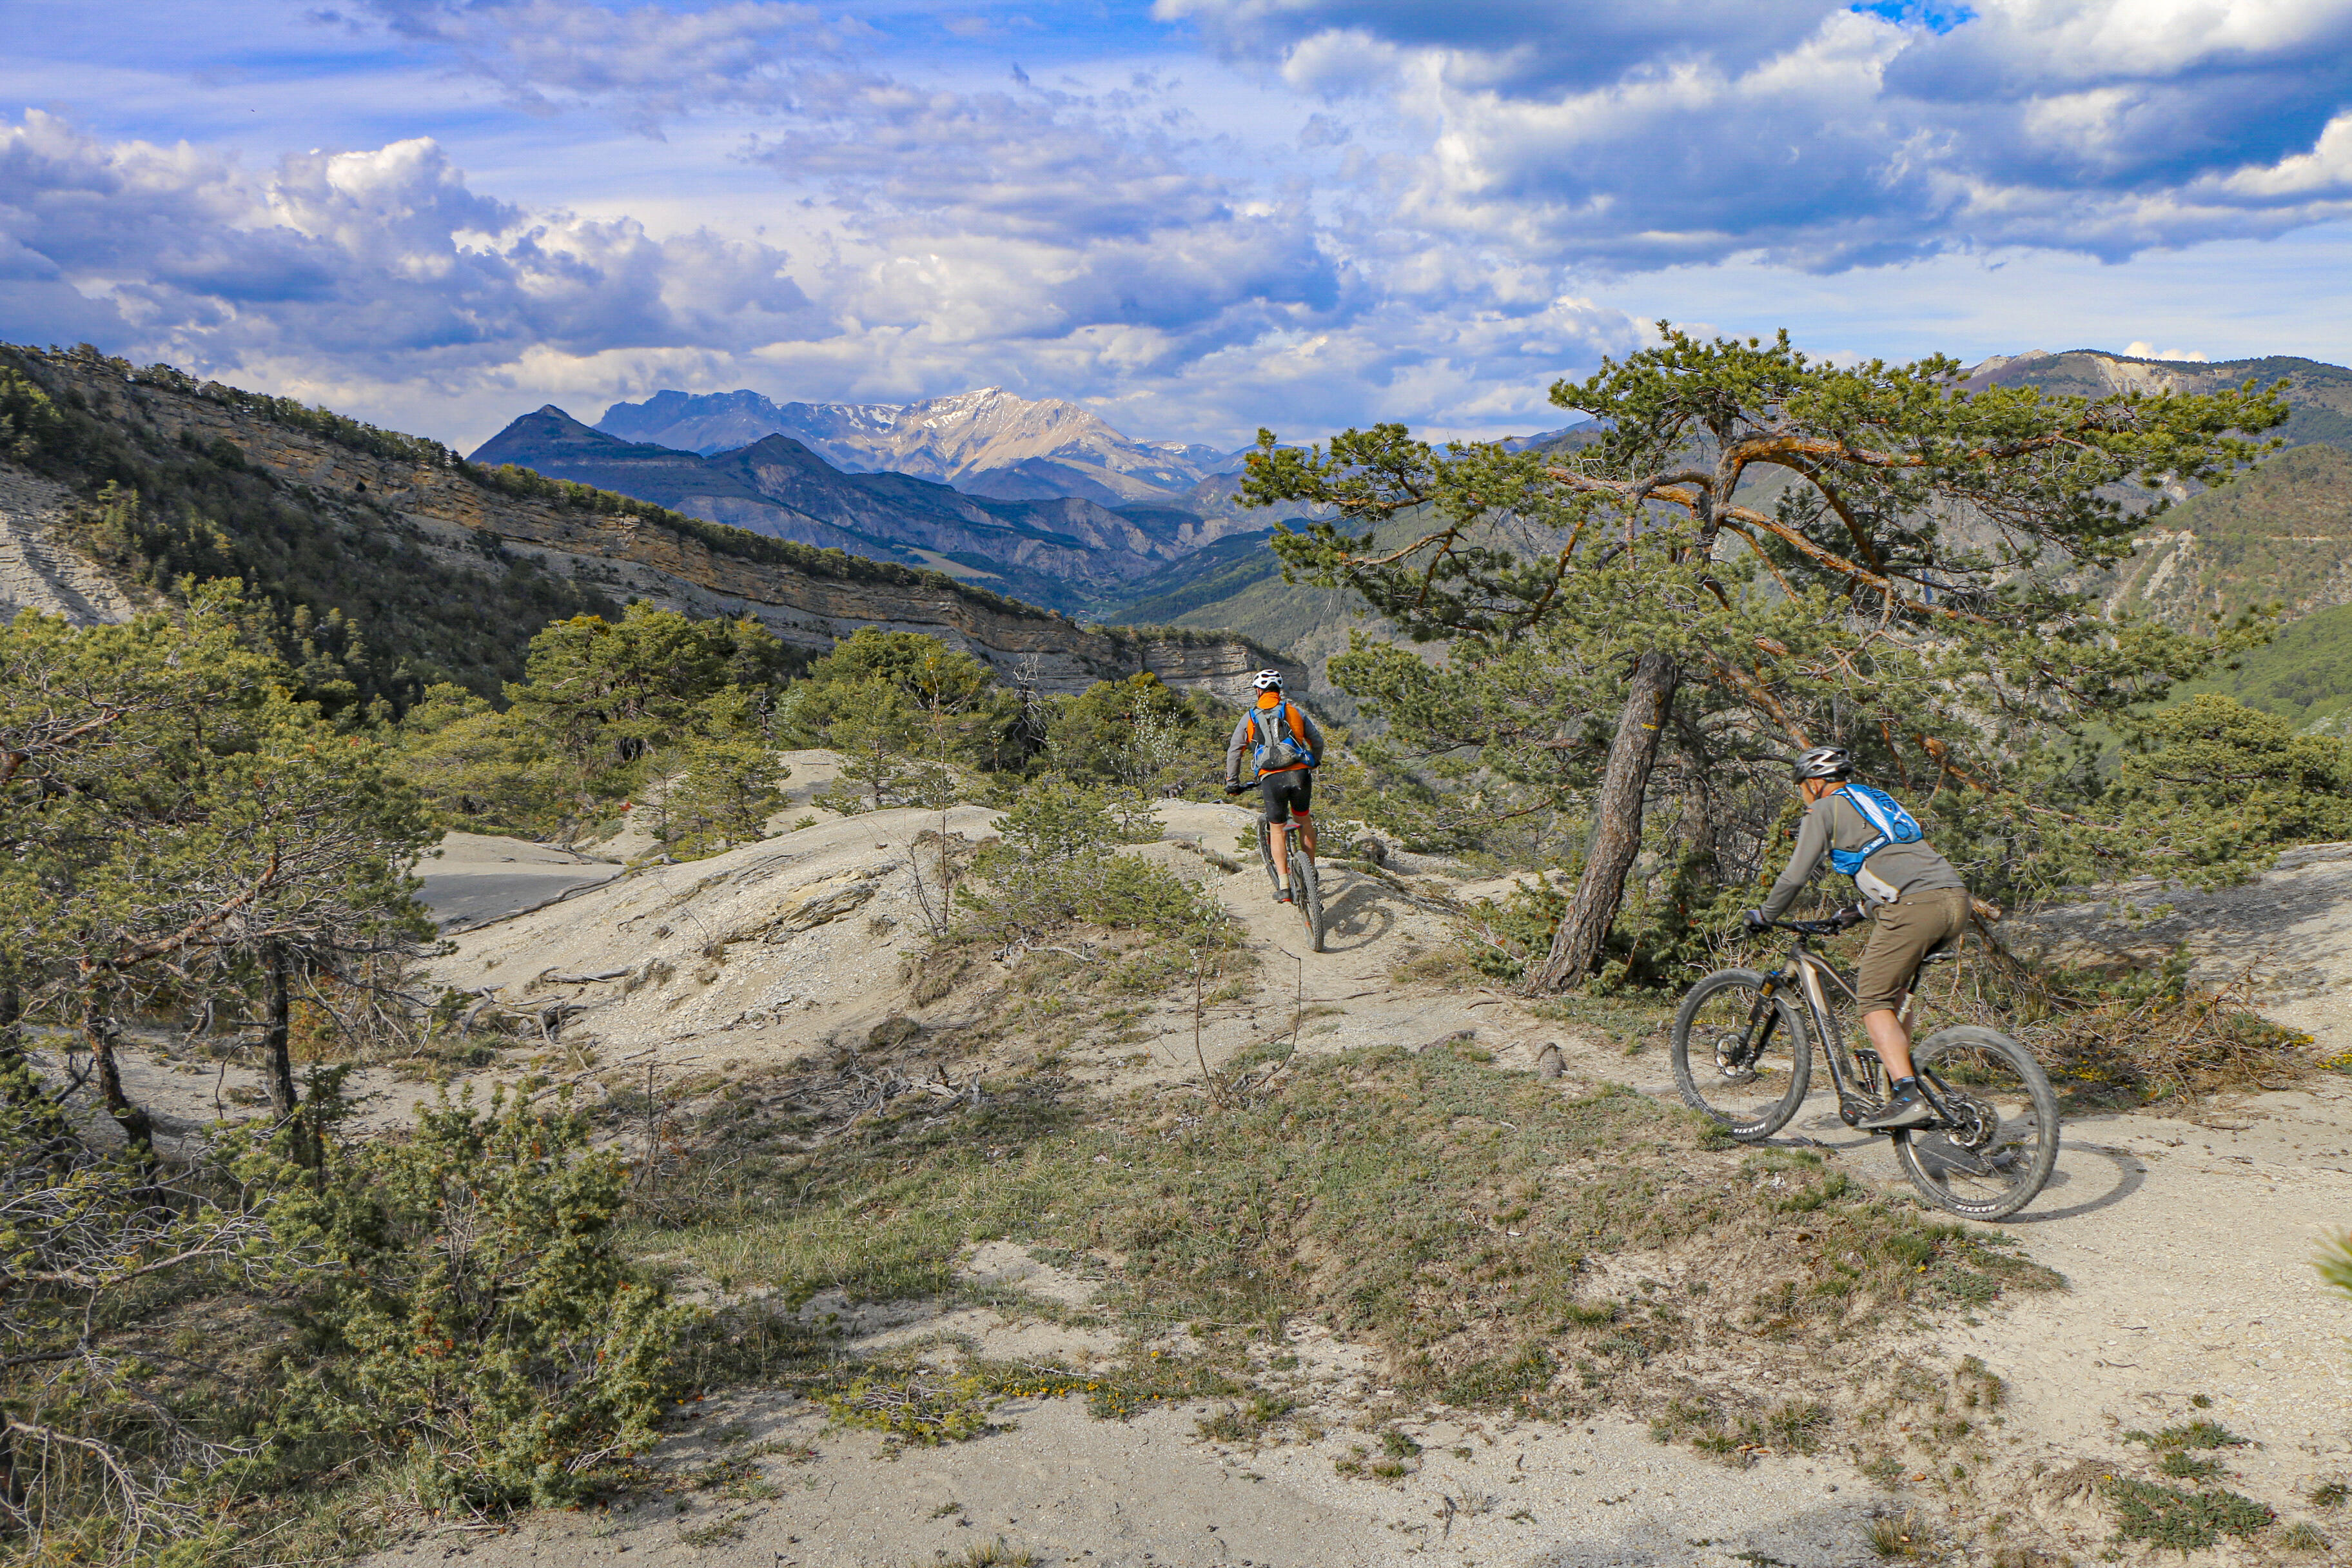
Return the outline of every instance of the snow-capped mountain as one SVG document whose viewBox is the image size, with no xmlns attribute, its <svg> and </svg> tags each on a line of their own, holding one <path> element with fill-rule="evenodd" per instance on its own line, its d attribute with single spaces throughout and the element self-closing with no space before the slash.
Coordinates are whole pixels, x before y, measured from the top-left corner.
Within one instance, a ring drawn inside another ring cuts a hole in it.
<svg viewBox="0 0 2352 1568">
<path fill-rule="evenodd" d="M 1189 490 L 1204 478 L 1239 467 L 1237 456 L 1203 445 L 1134 440 L 1076 404 L 1058 399 L 1030 400 L 994 386 L 908 405 L 776 403 L 751 390 L 702 395 L 666 390 L 641 403 L 615 403 L 593 427 L 619 438 L 708 454 L 735 450 L 773 434 L 790 436 L 845 472 L 893 472 L 952 483 L 968 493 L 1006 500 L 1078 498 L 1107 505 L 1162 500 Z"/>
</svg>

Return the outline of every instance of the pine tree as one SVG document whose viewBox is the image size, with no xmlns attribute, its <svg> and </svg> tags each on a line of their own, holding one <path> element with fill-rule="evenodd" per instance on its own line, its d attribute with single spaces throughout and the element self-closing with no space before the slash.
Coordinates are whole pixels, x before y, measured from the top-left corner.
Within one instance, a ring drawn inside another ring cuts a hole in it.
<svg viewBox="0 0 2352 1568">
<path fill-rule="evenodd" d="M 2118 559 L 2170 487 L 2218 483 L 2269 449 L 2253 439 L 2287 416 L 2276 387 L 2201 395 L 2050 396 L 2027 387 L 1969 391 L 1950 358 L 1843 367 L 1809 361 L 1787 339 L 1703 342 L 1661 322 L 1659 343 L 1550 389 L 1552 401 L 1594 420 L 1557 448 L 1514 452 L 1496 443 L 1433 447 L 1393 424 L 1342 434 L 1327 447 L 1286 448 L 1263 430 L 1243 486 L 1252 504 L 1305 500 L 1335 506 L 1339 521 L 1276 536 L 1290 576 L 1357 590 L 1410 641 L 1444 644 L 1443 667 L 1362 649 L 1333 664 L 1336 679 L 1362 679 L 1430 742 L 1450 737 L 1502 774 L 1542 773 L 1551 800 L 1590 799 L 1591 826 L 1575 892 L 1531 984 L 1550 990 L 1579 983 L 1596 968 L 1636 858 L 1663 736 L 1682 735 L 1695 767 L 1833 740 L 1854 746 L 1916 787 L 1992 795 L 2029 830 L 2039 805 L 2005 786 L 2025 753 L 2103 715 L 2148 702 L 2238 640 L 2105 618 L 2067 576 Z M 1560 679 L 1492 746 L 1478 678 L 1547 658 Z"/>
</svg>

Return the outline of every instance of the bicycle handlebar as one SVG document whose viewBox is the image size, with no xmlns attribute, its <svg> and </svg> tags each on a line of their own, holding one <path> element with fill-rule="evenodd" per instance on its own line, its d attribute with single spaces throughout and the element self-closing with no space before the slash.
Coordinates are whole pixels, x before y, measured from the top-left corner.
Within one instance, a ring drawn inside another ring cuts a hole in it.
<svg viewBox="0 0 2352 1568">
<path fill-rule="evenodd" d="M 1791 931 L 1801 934 L 1816 936 L 1829 936 L 1842 933 L 1863 922 L 1864 918 L 1857 910 L 1844 910 L 1829 919 L 1819 921 L 1799 921 L 1773 920 L 1767 922 L 1769 927 Z"/>
</svg>

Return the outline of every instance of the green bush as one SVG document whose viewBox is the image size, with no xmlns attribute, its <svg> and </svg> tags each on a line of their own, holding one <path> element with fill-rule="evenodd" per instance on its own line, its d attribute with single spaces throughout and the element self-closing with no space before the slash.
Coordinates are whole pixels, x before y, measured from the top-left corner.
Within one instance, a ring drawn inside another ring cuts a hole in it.
<svg viewBox="0 0 2352 1568">
<path fill-rule="evenodd" d="M 1222 948 L 1237 942 L 1234 922 L 1219 904 L 1201 894 L 1166 866 L 1116 851 L 1122 831 L 1103 795 L 1049 779 L 1028 787 L 999 821 L 1000 839 L 982 847 L 972 866 L 981 888 L 959 887 L 958 900 L 963 909 L 962 936 L 1001 942 L 1045 935 L 1080 923 L 1183 937 L 1194 945 Z"/>
<path fill-rule="evenodd" d="M 543 1110 L 523 1091 L 478 1109 L 467 1100 L 425 1110 L 411 1140 L 347 1144 L 313 1184 L 268 1145 L 247 1149 L 237 1172 L 255 1190 L 273 1194 L 266 1207 L 279 1249 L 314 1259 L 309 1282 L 289 1307 L 310 1352 L 286 1389 L 282 1438 L 357 1444 L 409 1458 L 422 1500 L 435 1507 L 565 1503 L 583 1494 L 593 1472 L 650 1446 L 660 1414 L 680 1392 L 680 1358 L 700 1310 L 669 1302 L 662 1287 L 629 1268 L 614 1240 L 627 1176 L 618 1155 L 589 1148 L 587 1122 L 562 1102 Z"/>
</svg>

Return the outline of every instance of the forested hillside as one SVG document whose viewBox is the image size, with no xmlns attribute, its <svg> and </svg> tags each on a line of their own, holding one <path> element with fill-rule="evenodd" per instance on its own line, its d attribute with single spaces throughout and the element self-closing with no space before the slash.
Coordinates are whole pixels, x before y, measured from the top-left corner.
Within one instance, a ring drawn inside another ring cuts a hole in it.
<svg viewBox="0 0 2352 1568">
<path fill-rule="evenodd" d="M 530 638 L 551 619 L 583 612 L 612 617 L 632 597 L 703 616 L 752 616 L 792 648 L 818 653 L 860 625 L 926 631 L 1054 691 L 1151 669 L 1179 687 L 1231 683 L 1275 657 L 1239 639 L 1193 632 L 1102 631 L 935 573 L 773 539 L 520 469 L 481 468 L 430 441 L 377 429 L 328 412 L 96 354 L 0 346 L 0 456 L 59 489 L 61 520 L 42 526 L 142 594 L 170 594 L 182 577 L 238 579 L 311 694 L 333 708 L 383 703 L 398 712 L 439 681 L 490 696 L 521 675 Z"/>
</svg>

